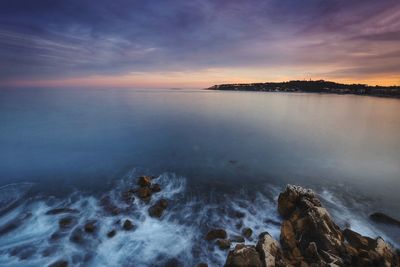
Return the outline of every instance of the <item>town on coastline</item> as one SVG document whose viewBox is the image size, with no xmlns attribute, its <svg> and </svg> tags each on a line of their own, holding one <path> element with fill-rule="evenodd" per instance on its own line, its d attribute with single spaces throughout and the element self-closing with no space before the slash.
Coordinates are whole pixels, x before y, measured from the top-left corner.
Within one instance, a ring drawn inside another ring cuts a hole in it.
<svg viewBox="0 0 400 267">
<path fill-rule="evenodd" d="M 282 82 L 249 83 L 245 84 L 223 84 L 217 85 L 207 88 L 209 90 L 243 91 L 281 92 L 295 92 L 318 93 L 350 94 L 375 96 L 392 97 L 400 98 L 400 86 L 371 86 L 363 84 L 344 84 L 322 80 L 311 81 L 313 80 L 292 80 L 294 81 Z"/>
</svg>

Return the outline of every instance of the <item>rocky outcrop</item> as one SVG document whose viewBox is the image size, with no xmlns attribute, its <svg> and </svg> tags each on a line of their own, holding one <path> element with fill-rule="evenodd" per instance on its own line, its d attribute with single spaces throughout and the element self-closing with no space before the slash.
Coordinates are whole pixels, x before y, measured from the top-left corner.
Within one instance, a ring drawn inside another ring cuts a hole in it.
<svg viewBox="0 0 400 267">
<path fill-rule="evenodd" d="M 332 220 L 327 210 L 323 207 L 313 191 L 299 186 L 289 185 L 278 197 L 278 211 L 282 218 L 280 242 L 276 241 L 266 232 L 260 235 L 256 247 L 242 244 L 237 245 L 228 255 L 225 266 L 237 267 L 254 266 L 299 266 L 303 267 L 310 266 L 380 266 L 384 267 L 395 266 L 400 266 L 398 255 L 389 244 L 379 237 L 375 239 L 363 236 L 349 229 L 341 230 Z"/>
<path fill-rule="evenodd" d="M 400 227 L 400 221 L 389 216 L 383 213 L 379 212 L 375 212 L 368 217 L 375 222 L 380 223 L 387 224 Z"/>
</svg>

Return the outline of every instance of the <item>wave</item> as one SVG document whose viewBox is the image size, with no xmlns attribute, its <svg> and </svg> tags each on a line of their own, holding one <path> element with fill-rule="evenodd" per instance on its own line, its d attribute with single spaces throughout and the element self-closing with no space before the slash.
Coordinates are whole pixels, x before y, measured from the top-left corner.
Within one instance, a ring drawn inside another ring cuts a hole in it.
<svg viewBox="0 0 400 267">
<path fill-rule="evenodd" d="M 0 217 L 0 266 L 45 266 L 58 261 L 66 261 L 72 266 L 193 266 L 203 261 L 210 266 L 223 266 L 228 251 L 218 249 L 214 242 L 205 241 L 204 237 L 209 230 L 215 228 L 224 228 L 230 236 L 239 236 L 245 227 L 250 227 L 254 234 L 245 242 L 253 245 L 260 233 L 268 231 L 275 239 L 279 239 L 281 221 L 276 210 L 279 187 L 267 185 L 262 192 L 243 190 L 232 195 L 214 192 L 207 194 L 189 194 L 187 179 L 168 172 L 153 179 L 163 190 L 153 194 L 149 201 L 126 198 L 125 191 L 136 187 L 138 174 L 133 170 L 129 175 L 120 180 L 108 191 L 98 196 L 75 192 L 66 198 L 58 199 L 51 197 L 26 199 Z M 323 199 L 332 206 L 330 210 L 334 215 L 338 212 L 353 223 L 359 222 L 349 213 L 343 213 L 345 207 L 327 191 L 322 191 Z M 148 208 L 162 199 L 167 199 L 169 204 L 165 213 L 159 218 L 149 217 Z M 13 203 L 26 193 L 26 188 L 13 185 L 14 191 L 4 199 L 5 203 Z M 122 226 L 127 219 L 133 223 L 133 229 L 128 231 Z M 94 228 L 89 232 L 83 231 L 88 221 Z M 108 237 L 113 230 L 116 236 Z"/>
</svg>

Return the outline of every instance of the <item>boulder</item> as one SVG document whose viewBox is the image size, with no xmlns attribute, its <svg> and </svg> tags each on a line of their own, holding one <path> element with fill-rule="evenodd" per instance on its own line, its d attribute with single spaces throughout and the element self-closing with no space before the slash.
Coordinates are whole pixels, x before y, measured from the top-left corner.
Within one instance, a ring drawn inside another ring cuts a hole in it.
<svg viewBox="0 0 400 267">
<path fill-rule="evenodd" d="M 85 232 L 90 233 L 92 233 L 96 231 L 97 229 L 97 221 L 95 220 L 91 220 L 87 222 L 86 222 L 84 226 L 84 228 Z"/>
<path fill-rule="evenodd" d="M 210 230 L 205 237 L 205 240 L 210 241 L 210 240 L 219 239 L 226 239 L 227 235 L 226 231 L 222 229 L 212 229 L 214 230 Z"/>
<path fill-rule="evenodd" d="M 258 242 L 256 246 L 256 249 L 260 256 L 263 262 L 264 266 L 272 267 L 279 266 L 286 266 L 286 262 L 283 258 L 283 256 L 279 243 L 275 240 L 272 237 L 268 232 L 263 232 L 265 233 L 260 234 Z"/>
<path fill-rule="evenodd" d="M 243 229 L 242 232 L 243 237 L 247 238 L 248 239 L 252 236 L 253 232 L 254 231 L 250 228 L 247 227 Z"/>
<path fill-rule="evenodd" d="M 76 218 L 72 217 L 64 217 L 59 220 L 59 227 L 63 229 L 69 228 L 75 224 L 76 222 Z"/>
<path fill-rule="evenodd" d="M 234 248 L 235 249 L 230 251 L 228 255 L 224 266 L 227 267 L 263 267 L 263 264 L 260 258 L 260 256 L 255 247 L 253 246 L 239 244 Z"/>
<path fill-rule="evenodd" d="M 123 224 L 123 226 L 122 226 L 124 230 L 129 231 L 133 229 L 134 228 L 134 224 L 128 219 L 126 219 Z"/>
<path fill-rule="evenodd" d="M 151 186 L 152 180 L 150 176 L 140 176 L 138 180 L 138 185 L 141 187 L 149 187 Z"/>
<path fill-rule="evenodd" d="M 137 190 L 138 197 L 144 200 L 149 199 L 151 196 L 151 190 L 147 187 L 142 187 Z"/>
<path fill-rule="evenodd" d="M 114 237 L 116 234 L 116 230 L 114 229 L 112 230 L 107 233 L 107 237 L 110 238 Z"/>
<path fill-rule="evenodd" d="M 227 250 L 229 249 L 231 244 L 230 240 L 226 239 L 218 239 L 216 242 L 217 246 L 222 250 Z"/>
<path fill-rule="evenodd" d="M 153 184 L 150 189 L 151 189 L 151 192 L 156 193 L 156 192 L 160 192 L 161 190 L 161 186 L 158 184 Z"/>
<path fill-rule="evenodd" d="M 158 201 L 153 205 L 148 210 L 149 215 L 152 217 L 160 218 L 162 215 L 164 211 L 167 207 L 168 206 L 168 202 L 166 199 L 162 199 Z"/>
</svg>

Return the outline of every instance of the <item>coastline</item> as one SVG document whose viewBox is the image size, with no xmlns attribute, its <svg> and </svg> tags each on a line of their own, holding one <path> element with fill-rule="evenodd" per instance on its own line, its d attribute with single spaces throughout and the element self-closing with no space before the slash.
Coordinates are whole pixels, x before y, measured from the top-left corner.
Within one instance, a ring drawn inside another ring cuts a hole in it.
<svg viewBox="0 0 400 267">
<path fill-rule="evenodd" d="M 215 85 L 205 89 L 205 90 L 228 91 L 238 91 L 261 92 L 274 92 L 297 93 L 321 93 L 325 94 L 352 95 L 369 96 L 378 97 L 393 98 L 397 99 L 400 98 L 400 86 L 371 86 L 363 84 L 343 84 L 322 80 L 317 81 L 299 81 L 277 82 L 256 83 L 238 84 L 223 84 Z"/>
</svg>

